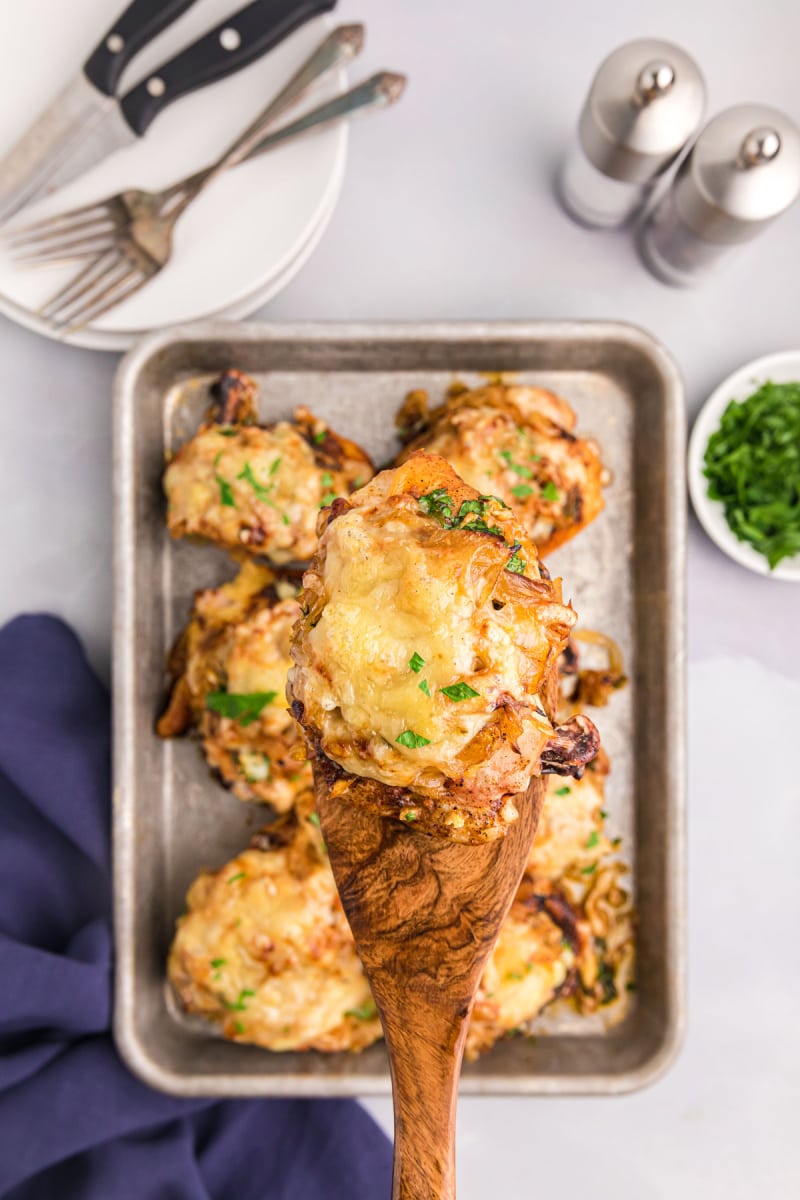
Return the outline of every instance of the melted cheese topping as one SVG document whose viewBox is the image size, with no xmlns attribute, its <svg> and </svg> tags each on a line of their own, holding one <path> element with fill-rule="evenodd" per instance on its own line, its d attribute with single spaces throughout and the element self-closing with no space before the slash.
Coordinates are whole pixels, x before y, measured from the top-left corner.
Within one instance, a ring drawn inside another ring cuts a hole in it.
<svg viewBox="0 0 800 1200">
<path fill-rule="evenodd" d="M 497 384 L 471 392 L 464 392 L 449 398 L 445 405 L 430 414 L 430 428 L 412 441 L 397 461 L 403 462 L 411 451 L 423 445 L 427 452 L 443 456 L 467 483 L 481 493 L 492 493 L 502 498 L 517 515 L 543 555 L 570 538 L 599 514 L 603 506 L 601 486 L 603 467 L 595 444 L 572 435 L 575 415 L 562 399 L 539 388 Z"/>
<path fill-rule="evenodd" d="M 513 794 L 524 789 L 553 730 L 538 694 L 546 668 L 560 651 L 575 614 L 560 603 L 559 587 L 540 580 L 536 552 L 507 509 L 492 499 L 484 507 L 482 521 L 503 535 L 446 527 L 421 509 L 418 496 L 404 490 L 411 472 L 424 468 L 442 473 L 458 510 L 457 491 L 475 497 L 440 460 L 417 455 L 404 469 L 384 473 L 353 497 L 353 507 L 332 517 L 321 539 L 320 554 L 305 578 L 307 617 L 296 636 L 291 687 L 326 755 L 348 771 L 426 794 L 435 793 L 444 778 L 467 796 Z M 469 756 L 476 737 L 513 713 L 514 735 L 497 737 L 497 747 Z M 525 576 L 506 570 L 514 547 L 525 565 Z"/>
<path fill-rule="evenodd" d="M 247 548 L 278 563 L 310 559 L 316 546 L 316 521 L 320 508 L 373 475 L 368 458 L 349 442 L 338 466 L 321 466 L 314 448 L 296 426 L 282 420 L 269 429 L 251 424 L 226 428 L 214 424 L 204 428 L 180 449 L 164 474 L 164 485 L 168 500 L 168 527 L 173 536 L 198 536 L 232 549 Z"/>
<path fill-rule="evenodd" d="M 219 1022 L 226 1037 L 257 1043 L 276 1051 L 314 1049 L 329 1051 L 360 1048 L 381 1035 L 367 980 L 357 956 L 329 867 L 320 849 L 295 847 L 267 852 L 247 850 L 216 873 L 203 873 L 187 894 L 188 912 L 180 921 L 169 959 L 168 976 L 184 1008 Z"/>
</svg>

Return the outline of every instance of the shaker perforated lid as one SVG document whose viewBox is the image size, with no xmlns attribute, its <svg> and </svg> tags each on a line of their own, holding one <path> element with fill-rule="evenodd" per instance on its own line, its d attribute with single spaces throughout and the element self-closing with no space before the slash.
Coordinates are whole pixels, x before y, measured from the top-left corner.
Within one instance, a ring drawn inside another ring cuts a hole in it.
<svg viewBox="0 0 800 1200">
<path fill-rule="evenodd" d="M 680 169 L 675 185 L 675 202 L 680 216 L 693 231 L 707 240 L 722 242 L 748 241 L 763 226 L 788 208 L 800 193 L 800 130 L 784 113 L 763 105 L 747 104 L 729 108 L 710 121 L 702 131 L 689 157 Z"/>
<path fill-rule="evenodd" d="M 672 43 L 653 39 L 642 39 L 625 44 L 610 54 L 601 64 L 593 81 L 579 120 L 579 138 L 586 156 L 601 172 L 617 180 L 646 184 L 671 163 L 695 131 L 701 119 L 705 103 L 705 84 L 698 66 L 686 52 Z"/>
</svg>

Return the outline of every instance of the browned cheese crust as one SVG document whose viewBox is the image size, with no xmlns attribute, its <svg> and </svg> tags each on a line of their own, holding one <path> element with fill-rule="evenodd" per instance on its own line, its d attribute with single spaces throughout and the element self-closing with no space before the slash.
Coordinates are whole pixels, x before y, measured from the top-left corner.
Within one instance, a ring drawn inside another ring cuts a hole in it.
<svg viewBox="0 0 800 1200">
<path fill-rule="evenodd" d="M 229 371 L 216 386 L 215 403 L 199 431 L 178 450 L 164 472 L 168 528 L 172 536 L 201 538 L 240 555 L 262 556 L 277 564 L 308 560 L 315 550 L 317 512 L 337 497 L 346 496 L 370 479 L 375 471 L 369 458 L 359 446 L 338 434 L 304 408 L 296 409 L 294 420 L 265 425 L 256 424 L 255 383 L 240 372 Z"/>
<path fill-rule="evenodd" d="M 427 393 L 412 392 L 396 418 L 406 445 L 396 461 L 399 465 L 420 448 L 445 458 L 468 484 L 482 493 L 496 494 L 510 506 L 543 557 L 567 541 L 597 517 L 604 505 L 602 490 L 606 475 L 596 443 L 574 435 L 575 413 L 563 399 L 541 388 L 496 382 L 474 390 L 455 387 L 442 404 L 429 410 Z"/>
<path fill-rule="evenodd" d="M 254 1043 L 275 1051 L 306 1050 L 359 1050 L 381 1036 L 380 1022 L 339 899 L 312 809 L 301 801 L 297 810 L 260 836 L 260 848 L 249 848 L 217 871 L 204 871 L 192 885 L 187 896 L 187 912 L 179 920 L 168 963 L 168 978 L 183 1009 L 216 1022 L 227 1039 Z"/>
<path fill-rule="evenodd" d="M 178 640 L 169 661 L 173 680 L 169 705 L 156 726 L 161 737 L 177 737 L 192 728 L 199 733 L 206 760 L 214 772 L 241 800 L 265 802 L 281 813 L 292 807 L 298 792 L 311 785 L 311 773 L 300 731 L 287 706 L 286 677 L 290 665 L 289 648 L 292 628 L 300 613 L 294 585 L 278 579 L 269 568 L 247 562 L 234 580 L 219 587 L 197 592 L 188 624 Z"/>
<path fill-rule="evenodd" d="M 598 750 L 597 731 L 584 716 L 557 730 L 549 714 L 548 691 L 576 615 L 562 600 L 560 581 L 543 577 L 535 547 L 507 505 L 468 487 L 442 458 L 418 453 L 396 470 L 383 472 L 347 501 L 339 500 L 320 517 L 320 548 L 304 577 L 303 616 L 296 628 L 290 684 L 295 713 L 305 729 L 313 753 L 326 759 L 325 770 L 347 774 L 350 794 L 386 814 L 417 822 L 426 832 L 472 842 L 502 835 L 518 814 L 514 801 L 534 773 L 579 773 Z"/>
</svg>

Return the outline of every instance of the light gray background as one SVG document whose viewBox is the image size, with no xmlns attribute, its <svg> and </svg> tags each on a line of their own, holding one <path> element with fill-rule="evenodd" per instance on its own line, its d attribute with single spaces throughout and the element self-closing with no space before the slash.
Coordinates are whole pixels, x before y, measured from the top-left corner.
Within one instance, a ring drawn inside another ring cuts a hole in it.
<svg viewBox="0 0 800 1200">
<path fill-rule="evenodd" d="M 358 73 L 386 67 L 409 72 L 410 90 L 396 111 L 354 126 L 344 193 L 324 241 L 299 276 L 261 315 L 270 319 L 623 318 L 647 327 L 667 345 L 684 371 L 691 415 L 720 379 L 750 358 L 800 346 L 800 205 L 715 279 L 690 292 L 667 289 L 643 271 L 627 235 L 591 233 L 571 223 L 554 204 L 550 184 L 594 69 L 610 48 L 637 35 L 671 37 L 695 55 L 706 72 L 711 111 L 745 99 L 771 103 L 800 118 L 800 5 L 794 0 L 699 0 L 532 3 L 525 0 L 404 0 L 340 0 L 339 16 L 367 21 L 370 39 Z M 751 575 L 724 558 L 691 521 L 689 552 L 690 746 L 690 1032 L 680 1060 L 667 1077 L 648 1092 L 617 1100 L 472 1100 L 461 1103 L 459 1137 L 460 1200 L 519 1200 L 552 1192 L 627 1200 L 718 1195 L 737 1200 L 768 1193 L 776 1200 L 800 1195 L 796 1122 L 800 1110 L 799 959 L 797 926 L 800 798 L 795 767 L 782 767 L 796 741 L 800 704 L 800 587 Z M 116 357 L 58 346 L 0 320 L 4 416 L 0 455 L 0 620 L 24 609 L 54 610 L 76 624 L 101 672 L 108 672 L 111 619 L 110 388 Z M 389 1128 L 390 1103 L 372 1100 L 368 1108 Z"/>
</svg>

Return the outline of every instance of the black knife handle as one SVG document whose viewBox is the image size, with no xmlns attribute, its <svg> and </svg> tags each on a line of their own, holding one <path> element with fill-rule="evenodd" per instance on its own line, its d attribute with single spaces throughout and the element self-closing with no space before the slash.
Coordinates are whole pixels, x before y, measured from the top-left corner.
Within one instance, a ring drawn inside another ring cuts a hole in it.
<svg viewBox="0 0 800 1200">
<path fill-rule="evenodd" d="M 337 0 L 255 0 L 156 70 L 122 98 L 120 105 L 125 119 L 137 135 L 143 135 L 153 120 L 170 104 L 182 95 L 228 76 L 256 60 L 279 43 L 298 27 L 313 17 L 334 8 Z"/>
<path fill-rule="evenodd" d="M 196 0 L 133 0 L 106 34 L 84 65 L 84 73 L 93 85 L 106 95 L 114 95 L 124 69 L 141 48 L 152 40 L 193 4 Z"/>
</svg>

